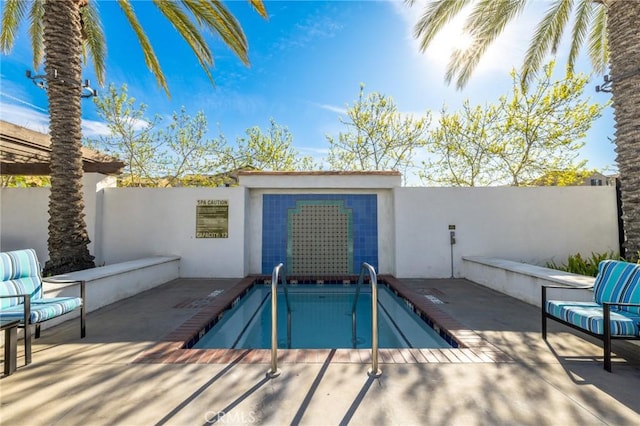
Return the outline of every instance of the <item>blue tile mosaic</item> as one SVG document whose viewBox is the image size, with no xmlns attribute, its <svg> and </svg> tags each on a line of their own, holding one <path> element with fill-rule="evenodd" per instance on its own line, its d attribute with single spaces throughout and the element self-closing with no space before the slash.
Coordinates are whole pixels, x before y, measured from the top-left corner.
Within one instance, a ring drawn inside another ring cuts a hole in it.
<svg viewBox="0 0 640 426">
<path fill-rule="evenodd" d="M 298 201 L 339 202 L 352 211 L 351 215 L 353 234 L 353 263 L 350 273 L 358 273 L 360 266 L 363 262 L 371 263 L 378 270 L 378 240 L 377 217 L 377 194 L 263 194 L 262 241 L 262 274 L 270 274 L 274 266 L 281 262 L 286 262 L 287 256 L 288 226 L 289 209 L 296 209 Z"/>
</svg>

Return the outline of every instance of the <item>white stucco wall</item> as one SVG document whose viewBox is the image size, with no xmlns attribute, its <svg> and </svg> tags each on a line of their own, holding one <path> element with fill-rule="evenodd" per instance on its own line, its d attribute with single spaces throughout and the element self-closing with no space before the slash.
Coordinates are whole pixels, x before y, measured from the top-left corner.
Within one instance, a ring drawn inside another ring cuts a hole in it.
<svg viewBox="0 0 640 426">
<path fill-rule="evenodd" d="M 180 270 L 181 277 L 242 277 L 246 275 L 244 259 L 245 187 L 234 188 L 107 188 L 104 194 L 103 243 L 102 247 L 105 262 L 109 264 L 141 258 L 154 255 L 176 255 L 181 257 Z M 229 238 L 195 238 L 197 200 L 229 200 Z"/>
<path fill-rule="evenodd" d="M 91 250 L 99 264 L 127 261 L 154 255 L 176 255 L 181 257 L 181 277 L 241 277 L 261 271 L 262 243 L 262 194 L 328 193 L 335 194 L 378 194 L 378 236 L 379 272 L 403 278 L 418 277 L 442 278 L 451 276 L 451 257 L 448 225 L 456 225 L 456 243 L 453 247 L 454 276 L 462 276 L 461 256 L 494 257 L 542 265 L 551 259 L 563 263 L 570 254 L 618 250 L 617 215 L 614 187 L 457 188 L 402 188 L 385 179 L 387 186 L 380 188 L 353 188 L 364 176 L 347 177 L 349 185 L 338 183 L 339 176 L 327 176 L 329 188 L 300 188 L 310 182 L 307 175 L 302 183 L 291 176 L 281 176 L 275 188 L 251 187 L 221 188 L 170 188 L 166 189 L 114 188 L 101 189 L 105 182 L 97 177 L 84 181 L 87 188 L 93 185 L 92 193 L 86 196 L 85 202 L 89 235 L 93 242 Z M 33 247 L 43 265 L 47 259 L 48 188 L 2 188 L 0 192 L 0 251 Z M 229 239 L 195 239 L 195 210 L 198 199 L 229 199 Z M 317 176 L 311 182 L 323 180 Z"/>
<path fill-rule="evenodd" d="M 448 225 L 456 225 L 456 243 L 453 247 L 453 276 L 462 276 L 461 256 L 478 256 L 495 257 L 541 265 L 552 259 L 561 263 L 571 254 L 579 252 L 588 255 L 592 252 L 618 251 L 617 213 L 614 187 L 533 187 L 529 188 L 492 187 L 484 188 L 395 188 L 395 207 L 396 277 L 427 277 L 442 278 L 451 276 L 451 250 Z"/>
<path fill-rule="evenodd" d="M 0 252 L 30 248 L 35 249 L 39 262 L 43 265 L 48 259 L 47 241 L 48 229 L 48 204 L 50 192 L 49 188 L 0 188 Z"/>
<path fill-rule="evenodd" d="M 307 173 L 293 172 L 241 172 L 239 176 L 239 184 L 254 189 L 316 189 L 320 190 L 329 189 L 375 189 L 400 187 L 403 179 L 399 173 L 391 172 L 351 172 L 311 172 Z"/>
<path fill-rule="evenodd" d="M 36 252 L 39 262 L 43 265 L 49 259 L 47 246 L 49 217 L 48 210 L 50 188 L 0 188 L 0 251 L 8 251 L 29 248 L 33 248 Z M 102 189 L 109 186 L 115 186 L 115 178 L 95 173 L 86 173 L 83 177 L 83 194 L 85 221 L 89 237 L 92 242 L 89 246 L 89 250 L 96 258 L 96 262 L 102 262 L 100 250 L 94 242 L 100 240 L 98 228 L 101 218 Z"/>
</svg>

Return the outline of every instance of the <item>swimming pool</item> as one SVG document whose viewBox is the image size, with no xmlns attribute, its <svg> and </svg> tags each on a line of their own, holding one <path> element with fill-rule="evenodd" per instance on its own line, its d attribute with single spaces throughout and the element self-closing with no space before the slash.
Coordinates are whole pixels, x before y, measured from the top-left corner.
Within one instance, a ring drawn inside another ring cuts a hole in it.
<svg viewBox="0 0 640 426">
<path fill-rule="evenodd" d="M 311 284 L 289 286 L 289 304 L 291 309 L 290 330 L 288 334 L 286 301 L 281 289 L 278 295 L 278 348 L 283 349 L 291 348 L 302 349 L 371 348 L 371 290 L 363 288 L 357 301 L 355 337 L 352 330 L 352 310 L 356 286 L 333 284 L 325 285 Z M 191 347 L 195 349 L 218 348 L 243 349 L 266 349 L 271 347 L 271 286 L 256 285 L 219 317 L 217 323 Z M 389 290 L 385 285 L 380 285 L 378 295 L 378 327 L 380 348 L 452 348 L 451 344 L 410 309 L 406 301 Z"/>
</svg>

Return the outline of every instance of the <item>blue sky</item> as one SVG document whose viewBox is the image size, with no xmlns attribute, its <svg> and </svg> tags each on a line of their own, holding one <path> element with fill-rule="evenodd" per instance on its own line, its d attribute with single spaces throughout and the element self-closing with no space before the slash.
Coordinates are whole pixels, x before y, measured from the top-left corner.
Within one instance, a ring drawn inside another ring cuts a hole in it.
<svg viewBox="0 0 640 426">
<path fill-rule="evenodd" d="M 232 1 L 226 3 L 242 25 L 249 43 L 251 65 L 248 69 L 213 35 L 208 36 L 216 59 L 213 74 L 216 86 L 212 86 L 188 47 L 147 1 L 134 1 L 134 7 L 157 53 L 172 95 L 169 100 L 146 67 L 140 48 L 116 3 L 111 1 L 99 1 L 99 7 L 107 39 L 108 50 L 106 83 L 127 84 L 130 95 L 149 106 L 148 113 L 168 116 L 182 106 L 192 115 L 201 110 L 207 115 L 211 137 L 216 137 L 220 128 L 231 143 L 249 127 L 257 126 L 267 130 L 270 118 L 289 128 L 293 135 L 295 148 L 301 153 L 319 158 L 325 157 L 328 146 L 325 135 L 337 135 L 343 128 L 338 116 L 357 98 L 360 83 L 365 83 L 367 92 L 377 91 L 393 98 L 402 113 L 421 114 L 428 110 L 437 113 L 445 103 L 451 111 L 468 98 L 475 105 L 490 102 L 507 93 L 510 84 L 509 69 L 520 64 L 534 26 L 545 9 L 546 1 L 534 2 L 486 54 L 466 88 L 460 92 L 444 82 L 445 69 L 451 49 L 464 43 L 460 20 L 452 23 L 425 54 L 420 53 L 411 32 L 421 9 L 418 5 L 410 8 L 400 1 L 265 1 L 270 17 L 266 22 L 254 12 L 246 1 Z M 0 116 L 5 121 L 47 132 L 47 95 L 25 78 L 25 70 L 32 69 L 30 43 L 24 27 L 20 32 L 12 53 L 1 57 Z M 614 135 L 613 108 L 608 107 L 589 133 L 582 154 L 589 168 L 613 168 L 615 163 L 614 145 L 610 141 Z M 84 135 L 95 135 L 105 131 L 104 125 L 99 122 L 92 101 L 83 102 Z M 595 86 L 602 81 L 602 75 L 595 75 L 585 95 L 602 104 L 609 100 L 609 94 L 595 93 Z M 567 48 L 559 52 L 557 69 L 561 69 Z M 580 61 L 579 71 L 591 72 L 587 62 Z M 91 68 L 87 68 L 83 76 L 94 81 Z"/>
</svg>

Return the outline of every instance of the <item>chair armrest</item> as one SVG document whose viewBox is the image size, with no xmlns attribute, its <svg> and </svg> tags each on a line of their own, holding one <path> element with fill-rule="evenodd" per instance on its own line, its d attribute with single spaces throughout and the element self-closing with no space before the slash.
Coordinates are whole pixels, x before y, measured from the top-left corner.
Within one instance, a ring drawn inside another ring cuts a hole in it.
<svg viewBox="0 0 640 426">
<path fill-rule="evenodd" d="M 82 285 L 83 282 L 84 284 L 84 280 L 70 280 L 72 279 L 66 280 L 58 280 L 52 281 L 54 280 L 49 280 L 46 278 L 42 278 L 42 283 L 46 282 L 48 284 L 61 285 L 74 284 L 78 284 Z"/>
<path fill-rule="evenodd" d="M 18 294 L 14 295 L 0 296 L 0 298 L 9 298 L 20 297 L 24 298 L 24 302 L 22 303 L 23 309 L 23 322 L 24 324 L 28 324 L 28 318 L 30 317 L 31 307 L 30 308 L 31 295 L 29 294 Z"/>
<path fill-rule="evenodd" d="M 86 294 L 85 285 L 86 281 L 84 280 L 58 280 L 54 281 L 48 280 L 43 278 L 42 281 L 44 283 L 57 285 L 55 284 L 79 284 L 80 286 L 80 296 L 82 300 L 83 308 L 81 309 L 85 309 L 84 307 L 86 298 Z"/>
<path fill-rule="evenodd" d="M 556 284 L 543 284 L 541 287 L 541 306 L 544 314 L 545 310 L 545 306 L 547 299 L 547 290 L 548 288 L 568 290 L 592 290 L 594 286 L 584 286 L 580 287 L 560 285 Z"/>
<path fill-rule="evenodd" d="M 0 298 L 11 298 L 22 297 L 31 296 L 28 294 L 15 294 L 13 295 L 0 295 Z"/>
<path fill-rule="evenodd" d="M 621 306 L 636 307 L 640 307 L 640 303 L 633 303 L 613 302 L 603 302 L 603 307 L 604 305 L 615 306 Z"/>
</svg>

